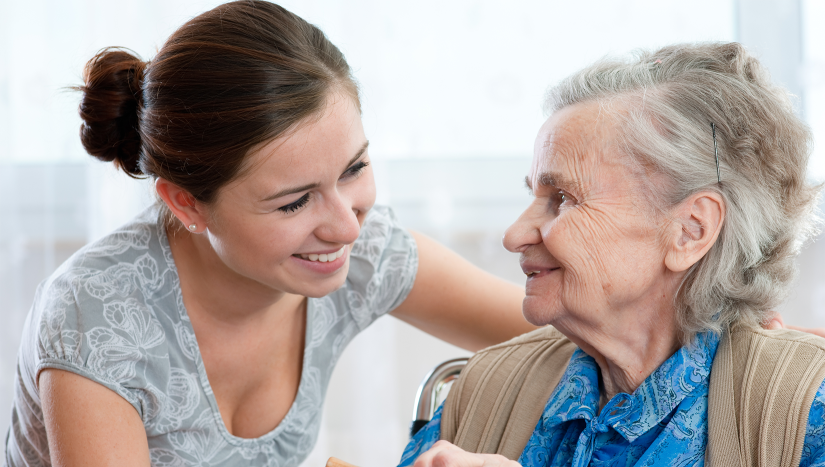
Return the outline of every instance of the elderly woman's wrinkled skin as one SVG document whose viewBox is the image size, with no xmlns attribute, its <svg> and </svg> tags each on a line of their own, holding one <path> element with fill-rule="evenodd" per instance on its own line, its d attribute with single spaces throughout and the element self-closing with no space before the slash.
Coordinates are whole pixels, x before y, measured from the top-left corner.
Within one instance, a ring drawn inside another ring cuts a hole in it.
<svg viewBox="0 0 825 467">
<path fill-rule="evenodd" d="M 620 392 L 631 394 L 643 381 L 684 344 L 677 319 L 674 299 L 686 272 L 710 250 L 721 230 L 725 216 L 725 203 L 716 191 L 699 191 L 675 206 L 659 210 L 650 199 L 648 185 L 662 182 L 656 176 L 645 172 L 618 148 L 617 128 L 610 114 L 596 102 L 568 106 L 553 114 L 540 129 L 534 147 L 534 160 L 526 182 L 536 198 L 505 234 L 504 245 L 510 251 L 520 253 L 522 270 L 528 275 L 522 313 L 534 325 L 553 325 L 598 362 L 601 376 L 601 406 Z M 520 464 L 499 455 L 470 453 L 446 441 L 439 441 L 415 460 L 414 467 L 512 467 Z M 779 314 L 763 325 L 770 330 L 785 326 Z M 797 329 L 822 335 L 822 330 Z"/>
<path fill-rule="evenodd" d="M 657 211 L 649 200 L 644 184 L 657 182 L 634 166 L 630 158 L 618 151 L 615 124 L 596 102 L 568 106 L 552 115 L 540 129 L 534 148 L 534 159 L 527 182 L 536 199 L 507 231 L 503 243 L 509 251 L 521 253 L 521 267 L 528 276 L 523 311 L 527 320 L 536 325 L 552 324 L 597 361 L 602 377 L 602 405 L 620 392 L 631 393 L 658 367 L 682 345 L 673 299 L 687 270 L 705 255 L 718 237 L 726 210 L 722 199 L 715 191 L 698 192 L 667 212 Z M 469 453 L 445 441 L 440 441 L 416 460 L 414 467 L 509 467 L 519 464 L 497 455 Z"/>
<path fill-rule="evenodd" d="M 523 310 L 527 320 L 536 325 L 552 324 L 597 361 L 602 372 L 606 401 L 620 392 L 632 393 L 645 378 L 681 346 L 673 301 L 686 270 L 706 253 L 718 235 L 724 213 L 723 201 L 716 193 L 706 192 L 693 196 L 667 216 L 656 211 L 645 198 L 644 177 L 631 168 L 631 161 L 616 148 L 612 119 L 601 112 L 598 102 L 567 107 L 554 114 L 542 127 L 536 140 L 533 165 L 527 180 L 536 198 L 507 233 L 503 242 L 508 250 L 521 253 L 522 268 L 528 276 Z"/>
<path fill-rule="evenodd" d="M 715 191 L 701 191 L 665 211 L 655 209 L 645 185 L 660 182 L 655 175 L 647 174 L 618 149 L 616 124 L 598 103 L 584 103 L 566 107 L 553 114 L 540 129 L 534 147 L 534 160 L 526 182 L 536 198 L 506 233 L 503 243 L 508 250 L 521 254 L 521 266 L 528 278 L 522 313 L 534 325 L 553 325 L 597 361 L 601 374 L 602 406 L 619 392 L 631 393 L 683 344 L 673 301 L 685 273 L 707 253 L 719 235 L 726 214 L 723 199 Z M 470 453 L 446 441 L 439 441 L 415 460 L 414 467 L 516 467 L 520 464 L 499 455 Z M 763 325 L 770 330 L 785 327 L 780 314 Z M 824 330 L 795 328 L 822 336 Z"/>
</svg>

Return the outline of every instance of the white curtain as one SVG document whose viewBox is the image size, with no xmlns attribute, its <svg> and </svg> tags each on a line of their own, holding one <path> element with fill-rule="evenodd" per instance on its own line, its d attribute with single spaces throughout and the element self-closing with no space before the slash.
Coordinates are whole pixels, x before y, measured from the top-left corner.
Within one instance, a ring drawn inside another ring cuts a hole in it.
<svg viewBox="0 0 825 467">
<path fill-rule="evenodd" d="M 379 201 L 393 204 L 405 225 L 437 237 L 482 267 L 511 280 L 522 281 L 515 257 L 500 248 L 501 234 L 529 200 L 521 185 L 529 165 L 534 135 L 542 121 L 541 102 L 546 87 L 576 69 L 604 55 L 684 41 L 737 40 L 743 0 L 664 2 L 652 0 L 590 0 L 574 2 L 472 0 L 397 2 L 373 0 L 287 0 L 281 4 L 321 27 L 347 56 L 363 89 L 364 121 L 377 178 Z M 0 327 L 0 440 L 7 429 L 16 351 L 23 322 L 37 284 L 79 247 L 124 222 L 154 200 L 151 183 L 132 180 L 84 154 L 78 139 L 77 95 L 65 88 L 79 83 L 83 63 L 104 46 L 127 46 L 148 59 L 174 29 L 189 18 L 219 3 L 213 0 L 164 1 L 160 0 L 0 0 L 0 309 L 4 325 Z M 387 317 L 358 337 L 344 354 L 334 374 L 326 402 L 321 437 L 305 466 L 320 467 L 331 454 L 364 467 L 395 465 L 406 441 L 413 396 L 421 377 L 439 361 L 466 354 Z M 794 72 L 803 77 L 805 115 L 821 139 L 825 137 L 825 39 L 822 35 L 825 4 L 818 0 L 798 2 L 803 12 L 804 63 Z M 796 324 L 825 325 L 822 247 L 813 246 L 803 258 L 804 277 L 786 313 Z M 825 160 L 819 151 L 812 164 L 812 177 L 825 179 Z"/>
</svg>

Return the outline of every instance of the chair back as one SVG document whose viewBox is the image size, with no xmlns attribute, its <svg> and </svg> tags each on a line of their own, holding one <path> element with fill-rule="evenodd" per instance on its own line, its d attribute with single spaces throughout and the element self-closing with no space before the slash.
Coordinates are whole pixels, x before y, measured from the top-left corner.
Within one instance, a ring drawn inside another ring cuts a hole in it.
<svg viewBox="0 0 825 467">
<path fill-rule="evenodd" d="M 416 395 L 414 409 L 410 431 L 410 437 L 413 436 L 431 420 L 440 403 L 445 399 L 450 388 L 468 362 L 468 358 L 458 358 L 443 362 L 431 370 L 421 383 Z"/>
</svg>

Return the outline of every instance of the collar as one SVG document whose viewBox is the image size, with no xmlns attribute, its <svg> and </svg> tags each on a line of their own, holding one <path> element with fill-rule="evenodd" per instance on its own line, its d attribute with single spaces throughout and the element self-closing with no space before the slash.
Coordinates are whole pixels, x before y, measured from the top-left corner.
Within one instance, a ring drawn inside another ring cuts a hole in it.
<svg viewBox="0 0 825 467">
<path fill-rule="evenodd" d="M 545 430 L 561 423 L 576 419 L 586 420 L 595 430 L 604 432 L 610 426 L 631 443 L 669 416 L 678 405 L 699 386 L 706 387 L 712 364 L 719 341 L 719 335 L 711 332 L 705 332 L 697 335 L 690 344 L 681 348 L 656 369 L 632 394 L 621 393 L 612 398 L 599 413 L 599 371 L 594 359 L 579 349 L 575 351 L 565 372 L 549 400 L 542 417 L 542 424 Z"/>
</svg>

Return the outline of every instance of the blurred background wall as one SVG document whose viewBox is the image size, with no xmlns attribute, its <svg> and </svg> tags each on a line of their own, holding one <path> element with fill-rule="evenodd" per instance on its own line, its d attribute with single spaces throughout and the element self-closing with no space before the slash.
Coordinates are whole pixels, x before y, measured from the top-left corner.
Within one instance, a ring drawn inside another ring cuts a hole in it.
<svg viewBox="0 0 825 467">
<path fill-rule="evenodd" d="M 321 27 L 346 55 L 362 87 L 364 119 L 381 202 L 393 205 L 405 225 L 432 235 L 483 268 L 518 283 L 523 281 L 516 257 L 501 248 L 500 236 L 530 200 L 521 184 L 529 166 L 534 136 L 543 119 L 540 105 L 547 86 L 602 56 L 685 41 L 740 40 L 762 57 L 775 78 L 797 95 L 796 108 L 812 127 L 819 142 L 825 140 L 825 0 L 699 0 L 691 2 L 664 2 L 655 0 L 491 1 L 286 0 L 281 4 Z M 77 94 L 65 88 L 79 83 L 83 65 L 100 47 L 125 45 L 149 60 L 168 35 L 189 18 L 220 3 L 213 0 L 0 0 L 0 320 L 0 440 L 7 431 L 15 360 L 21 329 L 37 285 L 79 247 L 111 230 L 154 201 L 150 183 L 131 180 L 85 154 L 78 140 Z M 396 464 L 405 443 L 418 381 L 438 362 L 467 353 L 438 341 L 387 316 L 352 342 L 335 371 L 326 402 L 321 437 L 306 466 L 320 467 L 331 454 L 365 467 L 384 467 Z M 825 327 L 825 248 L 822 241 L 808 245 L 800 261 L 801 275 L 794 293 L 783 309 L 788 323 Z M 825 181 L 825 153 L 817 146 L 810 168 L 811 179 Z"/>
</svg>

